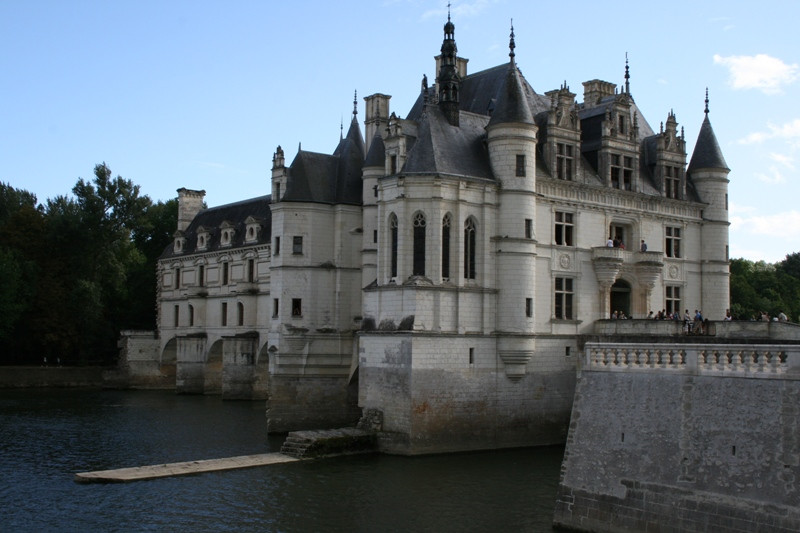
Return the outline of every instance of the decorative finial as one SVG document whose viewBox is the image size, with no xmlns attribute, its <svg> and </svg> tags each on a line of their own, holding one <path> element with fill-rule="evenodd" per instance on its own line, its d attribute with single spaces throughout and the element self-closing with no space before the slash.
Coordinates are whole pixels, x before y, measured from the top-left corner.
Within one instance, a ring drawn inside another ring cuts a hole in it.
<svg viewBox="0 0 800 533">
<path fill-rule="evenodd" d="M 340 117 L 340 142 L 343 138 L 343 117 L 344 116 Z"/>
<path fill-rule="evenodd" d="M 708 115 L 709 111 L 709 102 L 708 93 L 708 89 L 706 86 L 705 103 L 705 108 L 704 112 L 706 116 Z"/>
<path fill-rule="evenodd" d="M 629 73 L 628 54 L 626 51 L 625 56 L 625 90 L 626 94 L 630 95 L 630 86 L 629 81 L 630 77 Z"/>
<path fill-rule="evenodd" d="M 515 37 L 513 25 L 513 17 L 511 20 L 511 24 L 510 41 L 509 46 L 510 50 L 509 55 L 510 58 L 512 63 L 514 62 L 515 52 L 514 53 L 515 46 L 515 42 L 514 37 Z"/>
<path fill-rule="evenodd" d="M 450 14 L 451 4 L 449 1 L 447 5 L 448 9 L 448 22 L 450 22 Z"/>
<path fill-rule="evenodd" d="M 353 109 L 353 113 L 354 119 L 357 114 L 357 90 L 354 91 L 354 96 L 353 105 L 354 105 Z"/>
</svg>

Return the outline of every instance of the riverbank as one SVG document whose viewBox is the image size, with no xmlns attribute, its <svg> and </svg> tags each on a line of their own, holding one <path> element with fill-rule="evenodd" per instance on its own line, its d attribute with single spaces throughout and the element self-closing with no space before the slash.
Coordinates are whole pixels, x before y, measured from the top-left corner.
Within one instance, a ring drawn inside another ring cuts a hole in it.
<svg viewBox="0 0 800 533">
<path fill-rule="evenodd" d="M 119 388 L 117 376 L 118 372 L 116 367 L 93 366 L 79 367 L 50 365 L 52 366 L 0 366 L 0 388 L 40 388 L 44 387 L 63 388 Z"/>
</svg>

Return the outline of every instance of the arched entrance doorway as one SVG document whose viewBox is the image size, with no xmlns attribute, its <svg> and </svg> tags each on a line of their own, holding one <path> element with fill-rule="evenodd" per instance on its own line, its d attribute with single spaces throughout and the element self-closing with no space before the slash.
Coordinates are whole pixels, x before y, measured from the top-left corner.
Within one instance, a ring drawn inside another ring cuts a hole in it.
<svg viewBox="0 0 800 533">
<path fill-rule="evenodd" d="M 620 279 L 612 285 L 610 293 L 610 305 L 609 316 L 613 316 L 614 311 L 621 312 L 627 317 L 631 318 L 631 284 L 624 280 Z"/>
</svg>

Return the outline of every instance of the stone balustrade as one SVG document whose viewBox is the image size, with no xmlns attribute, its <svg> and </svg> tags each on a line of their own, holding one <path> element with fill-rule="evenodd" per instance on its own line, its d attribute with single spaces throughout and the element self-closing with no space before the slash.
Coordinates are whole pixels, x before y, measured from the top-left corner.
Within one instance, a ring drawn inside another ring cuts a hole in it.
<svg viewBox="0 0 800 533">
<path fill-rule="evenodd" d="M 609 371 L 626 372 L 647 371 L 651 372 L 663 371 L 699 375 L 712 375 L 734 377 L 793 379 L 800 380 L 800 345 L 755 344 L 667 344 L 599 343 L 586 343 L 583 371 Z"/>
</svg>

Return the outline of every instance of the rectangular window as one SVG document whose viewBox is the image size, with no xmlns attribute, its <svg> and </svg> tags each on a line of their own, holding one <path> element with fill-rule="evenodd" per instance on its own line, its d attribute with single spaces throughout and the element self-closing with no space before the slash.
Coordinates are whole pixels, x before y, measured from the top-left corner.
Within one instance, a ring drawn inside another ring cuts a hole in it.
<svg viewBox="0 0 800 533">
<path fill-rule="evenodd" d="M 280 183 L 276 183 L 275 186 L 275 195 L 273 201 L 277 203 L 280 199 L 281 195 L 281 187 Z"/>
<path fill-rule="evenodd" d="M 301 317 L 302 315 L 302 300 L 300 299 L 296 298 L 292 299 L 292 316 L 295 317 Z"/>
<path fill-rule="evenodd" d="M 229 265 L 226 261 L 222 265 L 222 284 L 226 286 L 229 282 Z"/>
<path fill-rule="evenodd" d="M 189 322 L 189 326 L 194 326 L 194 309 L 192 305 L 189 305 L 188 308 Z"/>
<path fill-rule="evenodd" d="M 555 214 L 555 244 L 563 246 L 574 246 L 574 231 L 573 214 L 571 213 L 557 211 Z"/>
<path fill-rule="evenodd" d="M 199 265 L 198 270 L 198 285 L 202 288 L 205 284 L 205 272 L 204 265 Z"/>
<path fill-rule="evenodd" d="M 665 197 L 676 199 L 680 198 L 680 170 L 676 167 L 666 165 L 664 168 L 664 177 Z"/>
<path fill-rule="evenodd" d="M 254 259 L 249 259 L 248 262 L 248 282 L 254 282 L 255 278 L 255 263 Z"/>
<path fill-rule="evenodd" d="M 293 254 L 302 254 L 303 252 L 303 237 L 301 236 L 294 236 L 293 239 Z"/>
<path fill-rule="evenodd" d="M 397 155 L 391 155 L 390 158 L 390 170 L 389 174 L 392 175 L 397 173 Z"/>
<path fill-rule="evenodd" d="M 175 268 L 174 273 L 174 288 L 180 288 L 181 284 L 181 269 L 179 268 Z"/>
<path fill-rule="evenodd" d="M 556 168 L 556 178 L 564 180 L 573 180 L 574 156 L 574 149 L 573 145 L 569 145 L 562 143 L 557 143 Z"/>
<path fill-rule="evenodd" d="M 179 325 L 180 311 L 179 305 L 175 305 L 174 308 L 174 327 L 178 327 Z"/>
<path fill-rule="evenodd" d="M 526 316 L 530 318 L 531 317 L 533 316 L 533 299 L 531 298 L 526 298 L 525 300 L 525 304 Z"/>
<path fill-rule="evenodd" d="M 611 183 L 611 187 L 617 189 L 621 188 L 620 177 L 621 179 L 621 171 L 620 156 L 616 154 L 612 154 L 611 157 L 610 175 Z"/>
<path fill-rule="evenodd" d="M 377 230 L 373 230 L 373 243 L 377 243 L 378 234 Z"/>
<path fill-rule="evenodd" d="M 474 347 L 470 347 L 469 350 L 469 363 L 470 365 L 474 364 Z"/>
<path fill-rule="evenodd" d="M 627 156 L 623 158 L 623 188 L 628 191 L 632 190 L 633 168 L 633 158 Z"/>
<path fill-rule="evenodd" d="M 222 302 L 221 305 L 221 325 L 223 326 L 227 326 L 227 311 L 228 311 L 227 307 L 228 307 L 226 302 Z"/>
<path fill-rule="evenodd" d="M 525 219 L 525 238 L 530 239 L 534 238 L 533 237 L 533 230 L 532 223 L 533 223 L 532 219 Z"/>
<path fill-rule="evenodd" d="M 665 309 L 667 313 L 672 313 L 676 312 L 680 313 L 681 307 L 681 301 L 680 286 L 666 286 L 666 296 Z"/>
<path fill-rule="evenodd" d="M 516 157 L 516 171 L 515 175 L 518 177 L 522 177 L 526 176 L 526 171 L 525 167 L 526 163 L 525 161 L 526 159 L 524 154 L 517 154 Z"/>
<path fill-rule="evenodd" d="M 665 255 L 668 257 L 681 258 L 681 228 L 675 227 L 666 227 L 665 250 Z"/>
<path fill-rule="evenodd" d="M 279 314 L 279 299 L 274 297 L 273 302 L 273 309 L 272 316 L 273 318 L 277 318 Z"/>
<path fill-rule="evenodd" d="M 573 319 L 573 278 L 555 278 L 555 297 L 554 314 L 556 319 L 560 319 L 569 320 Z"/>
<path fill-rule="evenodd" d="M 274 251 L 274 255 L 276 256 L 280 255 L 280 236 L 276 236 L 275 238 Z"/>
</svg>

